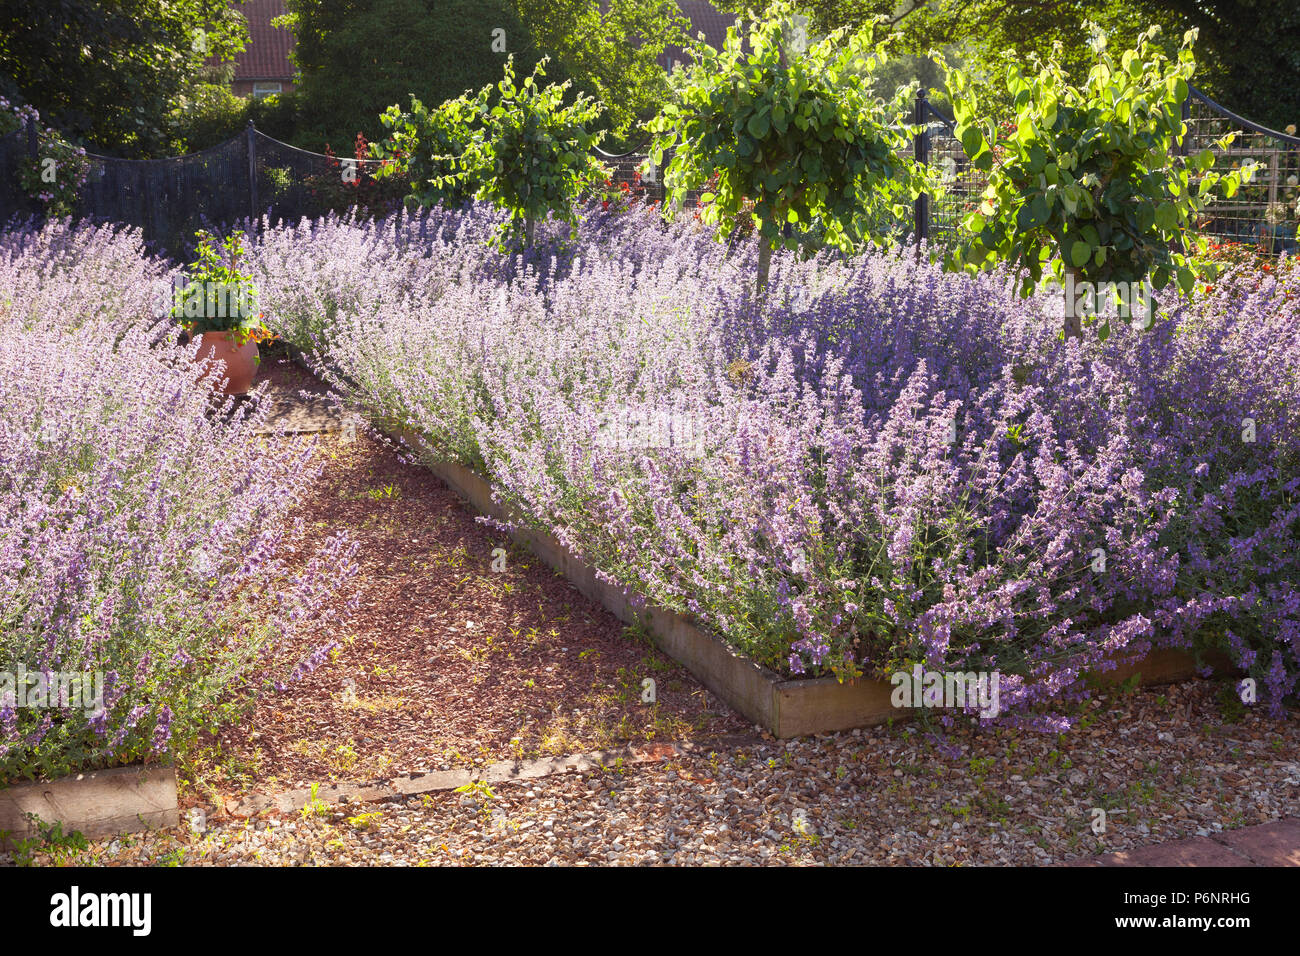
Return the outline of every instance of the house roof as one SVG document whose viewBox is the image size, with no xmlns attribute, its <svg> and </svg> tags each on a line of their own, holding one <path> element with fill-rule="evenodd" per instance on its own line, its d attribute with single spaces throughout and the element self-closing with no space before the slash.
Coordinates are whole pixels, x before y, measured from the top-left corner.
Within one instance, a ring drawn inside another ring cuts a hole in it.
<svg viewBox="0 0 1300 956">
<path fill-rule="evenodd" d="M 295 70 L 288 56 L 294 45 L 292 30 L 271 26 L 271 19 L 288 13 L 283 0 L 246 0 L 238 9 L 247 19 L 250 38 L 245 50 L 235 57 L 235 80 L 278 80 L 287 82 L 292 79 Z"/>
</svg>

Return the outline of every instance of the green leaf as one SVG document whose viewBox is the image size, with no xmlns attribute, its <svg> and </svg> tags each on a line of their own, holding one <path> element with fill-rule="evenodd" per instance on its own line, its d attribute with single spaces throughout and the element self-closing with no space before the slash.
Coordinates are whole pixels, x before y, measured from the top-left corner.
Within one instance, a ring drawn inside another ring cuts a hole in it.
<svg viewBox="0 0 1300 956">
<path fill-rule="evenodd" d="M 1070 251 L 1070 257 L 1072 265 L 1076 268 L 1082 268 L 1089 260 L 1092 256 L 1092 250 L 1088 243 L 1077 239 L 1072 245 Z"/>
<path fill-rule="evenodd" d="M 1177 224 L 1177 214 L 1176 209 L 1172 203 L 1168 201 L 1163 201 L 1156 207 L 1154 219 L 1155 224 L 1165 231 L 1173 231 Z"/>
</svg>

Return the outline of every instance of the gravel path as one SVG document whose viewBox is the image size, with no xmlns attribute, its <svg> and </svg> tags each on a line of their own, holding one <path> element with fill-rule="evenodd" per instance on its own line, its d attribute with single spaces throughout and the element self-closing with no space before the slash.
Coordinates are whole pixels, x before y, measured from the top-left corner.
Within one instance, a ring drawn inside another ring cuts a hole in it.
<svg viewBox="0 0 1300 956">
<path fill-rule="evenodd" d="M 484 865 L 753 864 L 1042 865 L 1090 859 L 1100 854 L 1300 816 L 1300 733 L 1294 725 L 1223 706 L 1215 682 L 1199 681 L 1096 699 L 1086 709 L 1087 726 L 1062 735 L 963 729 L 938 737 L 917 726 L 898 726 L 785 742 L 767 740 L 714 753 L 706 751 L 652 764 L 555 775 L 533 781 L 495 785 L 489 794 L 444 792 L 376 803 L 316 807 L 292 814 L 270 812 L 252 820 L 212 819 L 203 834 L 185 828 L 95 844 L 87 851 L 37 859 L 109 865 L 172 864 Z M 1104 834 L 1093 832 L 1094 808 L 1110 809 Z"/>
<path fill-rule="evenodd" d="M 188 773 L 201 800 L 216 806 L 251 792 L 267 793 L 334 781 L 363 781 L 401 774 L 480 767 L 497 760 L 535 758 L 611 748 L 634 742 L 694 739 L 740 733 L 749 727 L 684 669 L 529 553 L 483 524 L 435 475 L 359 428 L 352 434 L 333 432 L 319 438 L 325 470 L 296 510 L 305 528 L 285 546 L 291 554 L 310 555 L 325 537 L 343 530 L 358 543 L 358 573 L 335 600 L 336 624 L 327 632 L 309 635 L 292 659 L 328 642 L 338 645 L 320 668 L 281 692 L 263 697 L 248 718 L 205 740 Z M 312 410 L 286 411 L 298 389 L 319 392 L 319 382 L 287 360 L 268 360 L 263 370 L 282 420 L 311 425 Z M 655 704 L 641 701 L 645 679 L 655 681 Z"/>
</svg>

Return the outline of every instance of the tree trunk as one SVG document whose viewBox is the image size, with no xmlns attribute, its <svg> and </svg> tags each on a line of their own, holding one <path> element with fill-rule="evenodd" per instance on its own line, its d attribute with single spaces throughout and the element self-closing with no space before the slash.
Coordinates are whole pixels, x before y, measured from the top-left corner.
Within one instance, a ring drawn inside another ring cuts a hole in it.
<svg viewBox="0 0 1300 956">
<path fill-rule="evenodd" d="M 525 218 L 525 249 L 531 249 L 534 242 L 536 222 L 531 218 Z"/>
<path fill-rule="evenodd" d="M 762 294 L 767 287 L 772 253 L 772 246 L 761 234 L 758 236 L 759 248 L 757 286 L 757 293 Z"/>
<path fill-rule="evenodd" d="M 1062 294 L 1064 305 L 1063 333 L 1066 339 L 1073 338 L 1082 340 L 1082 316 L 1077 314 L 1076 303 L 1080 291 L 1079 284 L 1082 280 L 1080 275 L 1076 269 L 1067 266 L 1065 270 L 1066 280 Z"/>
</svg>

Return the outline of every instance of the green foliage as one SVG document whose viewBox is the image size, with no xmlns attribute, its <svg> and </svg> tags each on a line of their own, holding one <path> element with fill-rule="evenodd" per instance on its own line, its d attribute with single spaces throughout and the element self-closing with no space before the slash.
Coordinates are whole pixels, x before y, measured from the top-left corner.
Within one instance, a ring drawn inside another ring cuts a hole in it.
<svg viewBox="0 0 1300 956">
<path fill-rule="evenodd" d="M 222 241 L 206 231 L 200 231 L 195 234 L 198 241 L 195 260 L 186 267 L 187 283 L 177 294 L 172 313 L 193 337 L 215 331 L 233 333 L 239 345 L 248 339 L 261 340 L 267 332 L 256 306 L 257 295 L 250 274 L 242 271 L 239 260 L 242 254 L 243 232 L 235 231 Z"/>
<path fill-rule="evenodd" d="M 66 217 L 74 214 L 79 191 L 85 181 L 90 166 L 84 149 L 74 146 L 56 131 L 50 129 L 38 123 L 36 158 L 23 155 L 18 165 L 18 180 L 24 191 L 44 204 L 46 213 L 51 216 Z M 0 113 L 10 122 L 15 122 L 15 115 L 0 109 Z M 35 116 L 29 109 L 23 116 Z"/>
<path fill-rule="evenodd" d="M 1202 65 L 1197 84 L 1203 91 L 1237 113 L 1278 130 L 1290 124 L 1300 124 L 1300 85 L 1293 80 L 1300 72 L 1300 5 L 1291 0 L 1133 0 L 1148 16 L 1170 24 L 1177 30 L 1198 29 L 1198 48 Z"/>
<path fill-rule="evenodd" d="M 551 56 L 580 90 L 587 92 L 606 106 L 611 132 L 631 148 L 640 144 L 626 140 L 629 133 L 637 124 L 653 117 L 668 94 L 667 74 L 655 60 L 668 45 L 684 46 L 690 23 L 673 0 L 511 0 L 511 5 L 529 31 L 538 49 Z"/>
<path fill-rule="evenodd" d="M 352 143 L 358 131 L 374 142 L 384 135 L 377 119 L 391 103 L 407 103 L 412 95 L 432 106 L 497 80 L 509 52 L 530 70 L 537 60 L 528 32 L 506 0 L 316 0 L 286 0 L 287 22 L 294 30 L 296 41 L 293 58 L 302 73 L 294 96 L 299 100 L 301 120 L 291 140 L 295 145 L 320 153 L 327 144 L 337 147 Z M 504 49 L 494 49 L 494 40 L 504 36 Z"/>
<path fill-rule="evenodd" d="M 0 836 L 9 836 L 14 848 L 14 861 L 18 867 L 28 867 L 34 865 L 36 855 L 43 852 L 51 854 L 58 861 L 70 855 L 88 849 L 90 843 L 81 831 L 74 830 L 64 833 L 62 821 L 47 822 L 34 812 L 24 812 L 30 828 L 36 831 L 34 836 L 17 838 L 5 831 L 0 831 Z"/>
<path fill-rule="evenodd" d="M 503 243 L 531 246 L 535 224 L 551 215 L 571 224 L 578 222 L 573 206 L 584 191 L 604 182 L 610 173 L 590 152 L 604 135 L 589 128 L 603 110 L 600 104 L 581 94 L 570 105 L 563 102 L 571 83 L 541 85 L 545 60 L 517 86 L 512 57 L 506 63 L 502 80 L 495 87 L 485 86 L 473 99 L 445 106 L 456 115 L 447 123 L 460 123 L 463 116 L 471 135 L 459 157 L 448 154 L 430 156 L 430 162 L 454 164 L 455 172 L 433 179 L 437 190 L 455 189 L 460 185 L 474 188 L 474 198 L 488 201 L 509 214 L 501 236 Z"/>
<path fill-rule="evenodd" d="M 0 94 L 33 104 L 49 125 L 103 153 L 144 157 L 168 152 L 167 116 L 177 96 L 208 76 L 208 57 L 230 60 L 243 46 L 248 34 L 245 22 L 228 0 L 120 0 L 111 4 L 91 0 L 62 0 L 56 3 L 17 2 L 0 5 Z"/>
<path fill-rule="evenodd" d="M 454 177 L 456 164 L 470 141 L 471 101 L 465 96 L 447 100 L 432 112 L 417 98 L 412 95 L 410 111 L 406 111 L 394 104 L 380 116 L 381 122 L 389 134 L 387 138 L 371 147 L 372 156 L 387 161 L 375 175 L 380 178 L 405 177 L 412 187 L 405 200 L 408 207 L 438 205 L 461 206 L 473 198 L 477 186 L 468 179 Z"/>
<path fill-rule="evenodd" d="M 229 140 L 242 133 L 249 119 L 249 100 L 235 95 L 226 84 L 202 83 L 178 98 L 168 117 L 168 128 L 171 152 L 179 154 L 201 150 Z"/>
<path fill-rule="evenodd" d="M 1300 6 L 1292 0 L 1103 0 L 1048 2 L 1044 0 L 800 0 L 799 6 L 813 21 L 812 33 L 826 33 L 843 26 L 857 26 L 876 16 L 886 16 L 890 28 L 898 32 L 903 51 L 920 55 L 942 46 L 948 59 L 962 58 L 974 73 L 996 65 L 1003 53 L 1011 52 L 1025 60 L 1033 53 L 1047 58 L 1059 42 L 1059 58 L 1067 75 L 1080 80 L 1091 68 L 1092 58 L 1085 21 L 1099 23 L 1117 47 L 1130 48 L 1149 23 L 1163 27 L 1166 54 L 1176 55 L 1178 40 L 1187 29 L 1198 29 L 1198 88 L 1238 113 L 1277 130 L 1300 121 L 1300 85 L 1288 80 L 1300 73 Z M 734 11 L 762 5 L 753 0 L 712 0 L 717 7 Z M 933 84 L 923 73 L 920 82 Z"/>
<path fill-rule="evenodd" d="M 1147 30 L 1134 48 L 1115 58 L 1108 50 L 1105 34 L 1094 26 L 1092 45 L 1097 60 L 1083 85 L 1071 84 L 1057 60 L 1031 58 L 1032 70 L 1008 56 L 1004 89 L 993 92 L 1013 103 L 1014 119 L 1002 127 L 987 119 L 990 113 L 967 74 L 954 68 L 946 74 L 956 122 L 955 134 L 975 167 L 987 174 L 989 182 L 978 207 L 961 222 L 963 236 L 948 265 L 974 272 L 1004 262 L 1025 270 L 1022 292 L 1027 295 L 1041 282 L 1046 266 L 1059 281 L 1069 272 L 1087 282 L 1140 282 L 1149 278 L 1159 290 L 1174 280 L 1185 294 L 1208 268 L 1198 258 L 1205 253 L 1205 240 L 1188 231 L 1198 214 L 1216 193 L 1230 197 L 1253 172 L 1249 167 L 1227 173 L 1215 173 L 1210 149 L 1184 158 L 1177 149 L 1183 132 L 1181 110 L 1195 66 L 1191 49 L 1195 33 L 1188 33 L 1174 61 L 1150 44 L 1159 28 Z"/>
<path fill-rule="evenodd" d="M 805 51 L 789 7 L 777 7 L 770 18 L 753 25 L 745 39 L 733 26 L 720 53 L 699 42 L 692 47 L 697 62 L 674 78 L 676 97 L 651 124 L 653 161 L 658 165 L 669 150 L 676 149 L 663 178 L 670 199 L 675 202 L 717 177 L 712 191 L 701 196 L 701 216 L 725 239 L 750 222 L 760 233 L 759 288 L 765 286 L 767 257 L 773 247 L 798 248 L 802 238 L 781 233 L 786 224 L 807 230 L 816 225 L 819 242 L 849 251 L 868 239 L 885 245 L 892 238 L 876 225 L 882 218 L 900 221 L 908 215 L 906 203 L 921 191 L 925 174 L 910 160 L 913 129 L 906 121 L 914 89 L 902 88 L 887 103 L 874 96 L 870 78 L 886 57 L 869 24 L 852 33 L 841 29 Z"/>
</svg>

